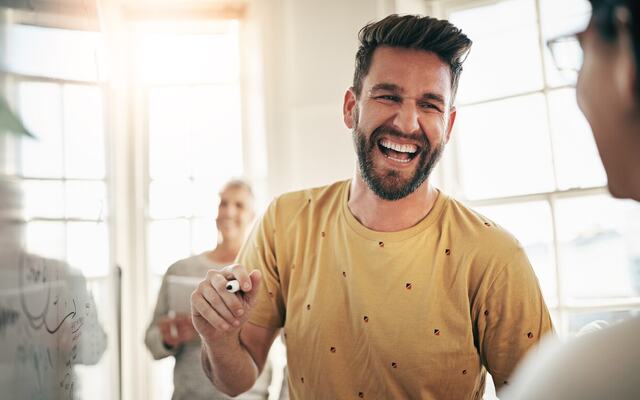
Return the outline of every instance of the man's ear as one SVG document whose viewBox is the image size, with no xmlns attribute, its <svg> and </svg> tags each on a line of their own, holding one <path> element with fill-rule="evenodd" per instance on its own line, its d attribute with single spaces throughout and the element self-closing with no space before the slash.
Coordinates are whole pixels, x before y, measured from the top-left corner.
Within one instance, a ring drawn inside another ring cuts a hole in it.
<svg viewBox="0 0 640 400">
<path fill-rule="evenodd" d="M 352 86 L 345 92 L 343 104 L 343 120 L 347 128 L 352 129 L 354 128 L 355 123 L 354 119 L 357 100 Z"/>
<path fill-rule="evenodd" d="M 449 112 L 449 115 L 447 127 L 446 127 L 445 144 L 449 142 L 453 129 L 453 128 L 457 113 L 457 110 L 455 106 L 452 106 Z"/>
<path fill-rule="evenodd" d="M 637 94 L 638 82 L 637 69 L 631 37 L 628 29 L 620 29 L 618 37 L 618 54 L 615 59 L 614 70 L 614 78 L 617 92 L 622 100 L 622 104 L 627 104 L 632 105 L 638 102 Z"/>
</svg>

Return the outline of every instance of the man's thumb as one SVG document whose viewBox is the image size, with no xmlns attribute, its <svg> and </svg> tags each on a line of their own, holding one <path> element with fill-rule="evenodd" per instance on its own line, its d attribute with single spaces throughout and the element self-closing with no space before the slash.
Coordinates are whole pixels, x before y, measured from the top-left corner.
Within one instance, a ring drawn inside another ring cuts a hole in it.
<svg viewBox="0 0 640 400">
<path fill-rule="evenodd" d="M 251 307 L 254 303 L 257 296 L 261 290 L 262 280 L 262 276 L 261 271 L 256 269 L 252 271 L 249 275 L 252 285 L 251 291 L 245 293 L 245 298 Z"/>
</svg>

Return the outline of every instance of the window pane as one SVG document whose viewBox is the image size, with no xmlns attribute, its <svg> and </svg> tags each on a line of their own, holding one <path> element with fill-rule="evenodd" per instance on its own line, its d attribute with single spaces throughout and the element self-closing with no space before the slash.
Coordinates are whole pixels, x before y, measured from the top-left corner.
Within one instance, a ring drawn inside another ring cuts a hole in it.
<svg viewBox="0 0 640 400">
<path fill-rule="evenodd" d="M 544 42 L 550 39 L 584 30 L 589 22 L 591 8 L 590 3 L 586 0 L 540 0 L 541 29 Z M 555 87 L 571 83 L 555 66 L 549 49 L 545 46 L 544 52 L 545 68 L 548 86 Z"/>
<path fill-rule="evenodd" d="M 68 30 L 38 27 L 30 25 L 11 25 L 6 28 L 6 55 L 0 61 L 5 70 L 22 74 L 72 80 L 93 81 L 106 78 L 104 68 L 104 47 L 100 33 L 96 32 Z"/>
<path fill-rule="evenodd" d="M 104 182 L 68 181 L 66 184 L 66 212 L 67 218 L 72 218 L 96 220 L 104 220 L 107 216 L 108 209 L 106 198 L 106 188 Z"/>
<path fill-rule="evenodd" d="M 149 268 L 152 273 L 163 274 L 169 266 L 180 259 L 187 257 L 190 253 L 189 238 L 190 240 L 189 228 L 189 224 L 187 220 L 170 220 L 168 221 L 154 221 L 149 224 L 149 237 L 148 252 Z"/>
<path fill-rule="evenodd" d="M 194 185 L 193 203 L 194 208 L 193 213 L 194 216 L 216 218 L 219 201 L 219 193 L 224 183 L 222 174 L 218 179 L 207 180 L 205 184 L 201 181 L 197 181 Z"/>
<path fill-rule="evenodd" d="M 65 244 L 65 227 L 63 222 L 35 221 L 27 223 L 26 236 L 26 241 L 27 249 L 30 253 L 37 254 L 44 257 L 62 260 L 66 259 Z"/>
<path fill-rule="evenodd" d="M 577 32 L 586 29 L 589 21 L 591 11 L 591 7 L 588 0 L 565 0 L 561 1 L 553 0 L 539 0 L 542 31 L 545 35 L 554 36 Z"/>
<path fill-rule="evenodd" d="M 138 80 L 145 83 L 158 83 L 221 82 L 239 79 L 239 58 L 238 27 L 237 21 L 216 22 L 215 28 L 220 29 L 221 34 L 186 34 L 164 33 L 139 33 L 136 42 L 137 68 L 136 72 Z"/>
<path fill-rule="evenodd" d="M 24 176 L 35 177 L 62 177 L 62 122 L 61 93 L 59 85 L 47 83 L 25 82 L 18 85 L 19 97 L 19 108 L 21 116 L 27 128 L 35 135 L 37 139 L 25 138 L 21 141 L 21 171 Z"/>
<path fill-rule="evenodd" d="M 150 184 L 149 201 L 149 211 L 151 218 L 157 219 L 164 218 L 187 217 L 191 215 L 191 210 L 192 190 L 190 181 L 155 181 Z"/>
<path fill-rule="evenodd" d="M 192 223 L 192 236 L 191 251 L 194 253 L 201 253 L 201 252 L 213 249 L 217 243 L 217 236 L 218 234 L 215 221 L 214 219 L 203 219 L 194 219 Z"/>
<path fill-rule="evenodd" d="M 549 206 L 547 202 L 537 201 L 531 202 L 481 207 L 476 207 L 477 211 L 491 219 L 506 229 L 516 237 L 524 248 L 538 278 L 544 296 L 548 306 L 553 307 L 557 304 L 556 279 L 553 243 L 553 232 L 551 215 Z"/>
<path fill-rule="evenodd" d="M 550 191 L 555 189 L 551 157 L 551 147 L 549 142 L 545 103 L 543 95 L 533 95 L 461 108 L 458 113 L 456 131 L 461 181 L 466 197 L 472 199 L 507 196 Z"/>
<path fill-rule="evenodd" d="M 586 312 L 574 312 L 569 314 L 569 326 L 570 334 L 585 334 L 604 327 L 615 324 L 636 316 L 640 314 L 637 310 L 625 310 L 623 311 L 608 311 Z"/>
<path fill-rule="evenodd" d="M 188 153 L 188 136 L 187 131 L 189 127 L 191 104 L 194 100 L 185 93 L 186 89 L 169 88 L 165 89 L 153 89 L 149 95 L 149 171 L 152 179 L 173 177 L 178 178 L 188 178 L 190 174 L 190 169 Z"/>
<path fill-rule="evenodd" d="M 560 330 L 561 324 L 561 320 L 559 310 L 550 308 L 550 313 L 552 322 L 555 328 L 557 333 L 559 334 L 563 333 Z"/>
<path fill-rule="evenodd" d="M 207 86 L 159 88 L 153 89 L 150 93 L 150 174 L 152 178 L 175 177 L 185 178 L 191 176 L 205 177 L 224 176 L 237 176 L 242 174 L 242 139 L 240 121 L 240 97 L 239 86 L 209 85 Z"/>
<path fill-rule="evenodd" d="M 69 222 L 67 230 L 68 234 L 68 262 L 74 267 L 80 269 L 86 277 L 104 276 L 108 275 L 109 267 L 108 239 L 106 226 L 102 223 L 88 222 Z"/>
<path fill-rule="evenodd" d="M 542 62 L 540 52 L 538 31 L 536 20 L 535 2 L 531 0 L 510 0 L 482 7 L 476 7 L 452 13 L 449 17 L 450 21 L 468 35 L 474 43 L 464 66 L 464 71 L 461 76 L 459 102 L 466 103 L 536 90 L 543 88 Z"/>
<path fill-rule="evenodd" d="M 105 176 L 105 148 L 104 143 L 102 91 L 96 86 L 64 85 L 64 116 L 65 138 L 66 173 L 68 177 L 81 178 L 90 178 L 99 179 Z"/>
<path fill-rule="evenodd" d="M 47 181 L 30 180 L 23 181 L 25 214 L 28 219 L 35 218 L 64 218 L 63 189 L 63 183 L 56 181 Z"/>
<path fill-rule="evenodd" d="M 555 156 L 556 174 L 559 188 L 563 190 L 573 188 L 602 186 L 606 185 L 606 175 L 602 166 L 589 125 L 577 106 L 574 89 L 564 89 L 551 92 L 548 98 Z"/>
<path fill-rule="evenodd" d="M 637 296 L 640 292 L 640 249 L 637 244 L 640 243 L 640 207 L 632 202 L 615 200 L 603 195 L 571 199 L 558 200 L 557 207 L 558 236 L 560 243 L 560 258 L 564 291 L 569 298 L 578 299 Z"/>
<path fill-rule="evenodd" d="M 214 177 L 224 176 L 228 178 L 240 176 L 243 170 L 240 90 L 239 86 L 230 86 L 214 86 L 202 87 L 192 93 L 200 100 L 193 103 L 191 109 L 192 117 L 190 133 L 190 147 L 189 151 L 192 162 L 192 172 L 195 177 L 210 179 Z"/>
</svg>

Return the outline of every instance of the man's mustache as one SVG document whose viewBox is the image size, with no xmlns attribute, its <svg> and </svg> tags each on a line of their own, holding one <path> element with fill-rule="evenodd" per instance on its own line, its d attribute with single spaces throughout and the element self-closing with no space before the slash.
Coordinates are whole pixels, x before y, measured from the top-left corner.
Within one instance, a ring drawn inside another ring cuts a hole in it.
<svg viewBox="0 0 640 400">
<path fill-rule="evenodd" d="M 391 137 L 395 137 L 401 139 L 414 141 L 419 143 L 422 150 L 426 149 L 430 147 L 426 136 L 424 133 L 418 134 L 408 134 L 391 127 L 387 126 L 382 126 L 375 129 L 371 136 L 371 141 L 373 146 L 383 134 Z"/>
</svg>

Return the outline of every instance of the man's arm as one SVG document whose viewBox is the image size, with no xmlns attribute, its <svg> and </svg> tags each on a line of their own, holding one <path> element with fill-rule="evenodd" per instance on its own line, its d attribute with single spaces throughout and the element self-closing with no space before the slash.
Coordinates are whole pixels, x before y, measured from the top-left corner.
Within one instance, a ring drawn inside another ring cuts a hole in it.
<svg viewBox="0 0 640 400">
<path fill-rule="evenodd" d="M 479 301 L 474 304 L 473 312 L 477 331 L 476 336 L 482 362 L 492 376 L 497 389 L 508 384 L 511 375 L 517 365 L 529 350 L 536 346 L 542 337 L 553 330 L 551 319 L 538 284 L 535 274 L 523 250 L 519 247 L 507 263 L 499 267 L 499 273 L 480 287 Z"/>
<path fill-rule="evenodd" d="M 254 384 L 264 367 L 269 350 L 279 331 L 247 323 L 238 334 L 231 338 L 229 343 L 218 342 L 210 345 L 203 341 L 202 352 L 202 364 L 206 375 L 217 388 L 229 395 L 236 396 L 249 390 Z"/>
<path fill-rule="evenodd" d="M 236 264 L 220 270 L 210 270 L 205 278 L 191 295 L 191 306 L 193 323 L 202 340 L 202 361 L 205 372 L 213 384 L 221 391 L 232 396 L 236 396 L 249 390 L 257 379 L 263 367 L 271 345 L 279 330 L 265 328 L 247 323 L 250 311 L 260 287 L 261 273 L 257 270 L 248 274 L 243 266 Z M 230 293 L 225 288 L 228 281 L 234 279 L 239 280 L 241 291 Z"/>
</svg>

